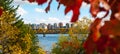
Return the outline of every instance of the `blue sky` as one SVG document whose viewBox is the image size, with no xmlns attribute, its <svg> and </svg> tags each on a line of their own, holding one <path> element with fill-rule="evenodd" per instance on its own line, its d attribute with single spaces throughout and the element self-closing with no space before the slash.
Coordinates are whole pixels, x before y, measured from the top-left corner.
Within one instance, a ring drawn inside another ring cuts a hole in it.
<svg viewBox="0 0 120 54">
<path fill-rule="evenodd" d="M 64 15 L 64 10 L 65 8 L 62 4 L 59 9 L 60 10 L 57 10 L 58 2 L 57 4 L 56 0 L 53 0 L 52 5 L 51 3 L 50 11 L 47 13 L 46 14 L 44 10 L 47 6 L 47 3 L 46 3 L 42 5 L 38 5 L 35 3 L 29 3 L 28 1 L 14 0 L 13 5 L 18 6 L 16 5 L 20 5 L 20 6 L 17 11 L 18 15 L 21 15 L 21 19 L 22 17 L 25 23 L 33 23 L 37 24 L 42 23 L 47 23 L 45 24 L 50 23 L 57 23 L 61 22 L 65 23 L 69 23 L 72 16 L 72 11 L 71 11 L 66 15 Z M 89 13 L 89 9 L 90 5 L 88 5 L 85 3 L 83 3 L 80 11 L 81 13 L 79 17 L 79 19 L 85 16 L 89 18 L 91 18 L 91 15 Z"/>
</svg>

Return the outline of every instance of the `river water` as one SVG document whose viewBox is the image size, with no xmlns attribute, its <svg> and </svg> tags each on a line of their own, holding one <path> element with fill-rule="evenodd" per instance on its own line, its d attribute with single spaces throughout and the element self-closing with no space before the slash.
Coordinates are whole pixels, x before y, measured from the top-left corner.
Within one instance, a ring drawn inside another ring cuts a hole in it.
<svg viewBox="0 0 120 54">
<path fill-rule="evenodd" d="M 40 45 L 43 49 L 47 51 L 51 51 L 52 47 L 53 44 L 57 42 L 59 37 L 61 34 L 46 34 L 44 38 L 43 35 L 44 34 L 37 34 L 39 39 Z M 68 36 L 68 34 L 67 34 L 63 34 L 61 35 Z"/>
</svg>

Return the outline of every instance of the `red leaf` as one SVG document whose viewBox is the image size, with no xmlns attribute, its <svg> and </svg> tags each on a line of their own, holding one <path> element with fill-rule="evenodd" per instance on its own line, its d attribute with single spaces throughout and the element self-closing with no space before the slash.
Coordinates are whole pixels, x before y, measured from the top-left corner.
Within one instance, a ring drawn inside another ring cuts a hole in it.
<svg viewBox="0 0 120 54">
<path fill-rule="evenodd" d="M 113 53 L 116 54 L 120 54 L 120 36 L 116 36 L 116 37 L 111 39 L 110 42 L 109 47 L 111 47 Z"/>
<path fill-rule="evenodd" d="M 91 0 L 90 3 L 91 3 L 90 12 L 93 17 L 96 17 L 99 11 L 99 0 Z"/>
<path fill-rule="evenodd" d="M 46 0 L 37 0 L 35 1 L 39 4 L 37 5 L 42 5 L 44 3 L 48 1 Z"/>
<path fill-rule="evenodd" d="M 90 0 L 85 0 L 83 1 L 89 4 L 90 2 Z"/>
<path fill-rule="evenodd" d="M 2 14 L 3 10 L 0 8 L 0 17 Z"/>
<path fill-rule="evenodd" d="M 94 22 L 91 24 L 90 29 L 90 33 L 87 39 L 84 44 L 84 48 L 86 49 L 87 54 L 93 54 L 93 53 L 96 48 L 96 43 L 99 39 L 100 35 L 99 34 L 100 24 L 102 19 L 96 18 Z"/>
<path fill-rule="evenodd" d="M 97 47 L 97 51 L 101 53 L 105 52 L 105 50 L 108 46 L 110 38 L 109 39 L 108 35 L 102 35 L 96 43 Z"/>
<path fill-rule="evenodd" d="M 116 37 L 116 35 L 120 36 L 120 21 L 116 19 L 110 21 L 106 21 L 104 26 L 102 27 L 101 27 L 100 31 L 101 29 L 101 34 L 107 35 L 111 34 L 109 35 L 115 35 Z"/>
<path fill-rule="evenodd" d="M 96 17 L 99 12 L 102 11 L 106 11 L 107 12 L 105 16 L 101 17 L 103 18 L 107 16 L 109 12 L 108 11 L 110 10 L 110 6 L 108 4 L 106 0 L 91 0 L 90 3 L 91 3 L 90 12 L 93 17 Z M 103 7 L 100 6 L 100 1 L 102 3 Z"/>
<path fill-rule="evenodd" d="M 103 4 L 103 8 L 106 10 L 110 10 L 110 5 L 109 5 L 107 0 L 101 0 L 99 1 Z"/>
<path fill-rule="evenodd" d="M 53 0 L 50 0 L 48 4 L 48 5 L 45 10 L 46 12 L 47 14 L 50 9 L 50 5 L 52 1 Z"/>
<path fill-rule="evenodd" d="M 76 22 L 77 21 L 80 14 L 79 10 L 81 6 L 82 2 L 82 0 L 77 0 L 75 4 L 75 6 L 74 4 L 72 8 L 71 6 L 73 12 L 73 16 L 72 17 L 71 22 Z"/>
<path fill-rule="evenodd" d="M 120 21 L 116 19 L 112 19 L 114 20 L 106 21 L 104 26 L 100 28 L 101 36 L 97 42 L 96 45 L 97 43 L 97 50 L 101 53 L 105 53 L 107 50 L 109 53 L 110 54 L 119 54 L 120 52 L 118 52 L 120 49 L 120 28 L 119 30 L 120 26 L 119 23 L 120 25 Z"/>
<path fill-rule="evenodd" d="M 113 53 L 116 54 L 120 54 L 120 36 L 116 36 L 110 40 L 110 42 L 109 46 L 112 47 Z"/>
<path fill-rule="evenodd" d="M 93 54 L 94 51 L 96 47 L 95 42 L 93 41 L 91 36 L 89 35 L 87 39 L 84 43 L 83 47 L 85 48 L 86 52 L 86 54 Z"/>
<path fill-rule="evenodd" d="M 64 11 L 66 15 L 71 9 L 73 12 L 73 13 L 72 17 L 71 22 L 76 22 L 78 19 L 80 13 L 79 10 L 81 6 L 82 2 L 82 0 L 57 0 L 59 3 L 64 5 L 65 7 L 66 5 L 65 11 Z"/>
<path fill-rule="evenodd" d="M 36 1 L 34 0 L 28 0 L 30 3 Z"/>
<path fill-rule="evenodd" d="M 79 12 L 79 7 L 74 7 L 73 10 L 73 15 L 71 21 L 72 22 L 76 22 L 78 19 L 80 13 Z"/>
<path fill-rule="evenodd" d="M 65 15 L 72 9 L 70 7 L 66 7 L 64 13 L 65 11 Z"/>
<path fill-rule="evenodd" d="M 94 36 L 92 38 L 95 43 L 99 38 L 100 36 L 100 31 L 99 30 L 101 26 L 101 23 L 102 19 L 96 18 L 94 22 L 92 23 L 90 27 L 90 31 L 91 35 L 89 36 Z"/>
<path fill-rule="evenodd" d="M 106 54 L 106 51 L 109 52 L 107 54 L 119 54 L 120 52 L 119 53 L 120 47 L 120 41 L 119 43 L 120 39 L 120 36 L 111 37 L 111 35 L 101 35 L 101 36 L 97 42 L 96 41 L 97 47 L 97 51 L 102 54 Z"/>
<path fill-rule="evenodd" d="M 120 4 L 119 2 L 118 7 L 119 13 L 120 11 Z"/>
<path fill-rule="evenodd" d="M 58 3 L 59 1 L 59 3 L 64 5 L 65 6 L 73 6 L 77 0 L 57 0 Z"/>
<path fill-rule="evenodd" d="M 60 7 L 60 6 L 60 2 L 57 8 L 58 11 Z"/>
<path fill-rule="evenodd" d="M 113 48 L 120 48 L 120 42 L 119 44 L 120 38 L 120 36 L 115 36 L 117 37 L 111 38 L 109 46 L 111 46 Z"/>
<path fill-rule="evenodd" d="M 48 8 L 47 6 L 45 10 L 46 12 L 47 14 L 50 9 L 50 6 L 48 6 Z"/>
</svg>

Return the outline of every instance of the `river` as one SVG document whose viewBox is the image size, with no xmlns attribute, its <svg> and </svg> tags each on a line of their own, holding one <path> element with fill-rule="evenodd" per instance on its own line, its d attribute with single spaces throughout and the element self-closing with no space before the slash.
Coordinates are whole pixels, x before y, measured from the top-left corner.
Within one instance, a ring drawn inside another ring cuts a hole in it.
<svg viewBox="0 0 120 54">
<path fill-rule="evenodd" d="M 57 42 L 59 37 L 61 34 L 46 34 L 44 38 L 43 35 L 44 34 L 37 34 L 39 39 L 40 45 L 45 51 L 51 51 L 52 47 L 53 44 Z M 62 35 L 68 36 L 68 34 L 64 34 Z"/>
</svg>

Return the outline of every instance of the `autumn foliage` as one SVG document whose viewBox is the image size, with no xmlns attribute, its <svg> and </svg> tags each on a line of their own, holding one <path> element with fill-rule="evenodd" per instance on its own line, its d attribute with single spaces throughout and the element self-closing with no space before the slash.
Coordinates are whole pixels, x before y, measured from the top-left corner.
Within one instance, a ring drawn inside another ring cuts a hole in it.
<svg viewBox="0 0 120 54">
<path fill-rule="evenodd" d="M 3 10 L 0 8 L 0 17 L 2 14 Z"/>
<path fill-rule="evenodd" d="M 59 5 L 58 6 L 58 10 L 61 4 L 65 6 L 65 10 L 64 13 L 66 14 L 70 11 L 74 12 L 73 13 L 72 17 L 71 18 L 71 22 L 75 22 L 77 21 L 80 14 L 79 10 L 82 4 L 82 2 L 84 2 L 88 4 L 90 4 L 90 12 L 93 17 L 94 17 L 95 21 L 91 24 L 90 28 L 90 32 L 88 37 L 84 44 L 84 48 L 85 48 L 87 54 L 92 54 L 96 52 L 102 54 L 120 54 L 120 0 L 55 0 L 57 1 Z M 35 2 L 39 4 L 37 5 L 41 5 L 47 2 L 48 0 L 27 0 L 30 2 Z M 111 10 L 110 20 L 108 21 L 104 21 L 104 25 L 101 25 L 102 22 L 103 24 L 102 20 L 110 13 Z M 99 12 L 103 12 L 103 11 L 107 13 L 103 16 L 104 17 L 98 18 L 97 16 Z M 49 0 L 48 5 L 46 9 L 45 9 L 47 13 L 50 9 L 50 5 L 52 1 L 53 0 Z M 2 10 L 0 7 L 0 15 L 2 15 Z"/>
<path fill-rule="evenodd" d="M 0 0 L 0 54 L 45 54 L 45 52 L 39 45 L 38 38 L 35 33 L 35 32 L 30 28 L 31 27 L 25 24 L 24 23 L 22 20 L 21 18 L 20 20 L 20 16 L 17 16 L 16 11 L 18 9 L 18 5 L 17 7 L 15 7 L 10 4 L 14 1 L 12 0 Z"/>
<path fill-rule="evenodd" d="M 82 2 L 86 2 L 86 3 L 90 4 L 90 11 L 91 15 L 95 18 L 95 21 L 91 24 L 90 29 L 89 37 L 87 39 L 84 44 L 84 48 L 86 49 L 86 53 L 89 54 L 94 54 L 92 53 L 97 52 L 101 54 L 120 54 L 120 0 L 55 0 L 59 3 L 58 8 L 60 7 L 60 3 L 61 4 L 65 6 L 65 11 L 64 11 L 66 15 L 71 9 L 73 12 L 73 16 L 72 14 L 71 22 L 76 22 L 78 19 L 78 17 L 80 14 L 79 10 L 82 4 Z M 108 21 L 104 21 L 104 25 L 101 25 L 102 21 L 110 12 L 111 10 L 110 20 Z M 104 11 L 106 13 L 103 17 L 99 18 L 97 16 L 98 13 L 101 12 Z M 38 1 L 36 0 L 37 3 L 41 5 L 44 3 L 46 2 L 44 1 L 48 2 L 46 0 L 42 0 Z M 31 2 L 32 1 L 28 0 L 29 1 Z M 50 6 L 50 5 L 51 4 L 47 5 Z"/>
<path fill-rule="evenodd" d="M 87 34 L 89 33 L 88 29 L 89 31 L 89 26 L 92 21 L 89 19 L 85 17 L 83 18 L 79 21 L 74 24 L 73 23 L 73 27 L 69 28 L 68 36 L 62 35 L 61 34 L 57 42 L 58 43 L 56 43 L 53 45 L 52 54 L 85 54 L 85 51 L 82 45 L 83 45 L 84 40 L 87 38 Z"/>
</svg>

